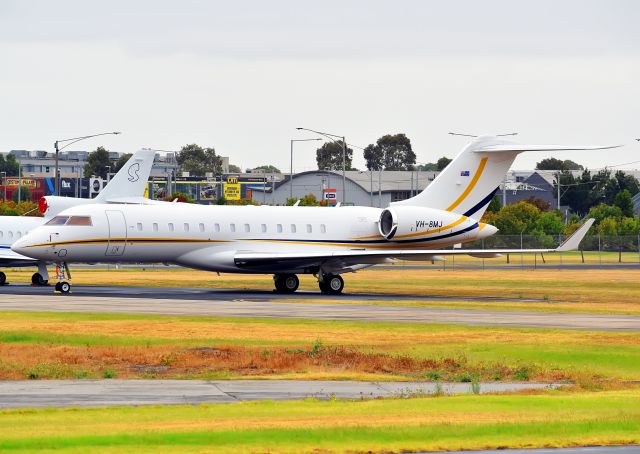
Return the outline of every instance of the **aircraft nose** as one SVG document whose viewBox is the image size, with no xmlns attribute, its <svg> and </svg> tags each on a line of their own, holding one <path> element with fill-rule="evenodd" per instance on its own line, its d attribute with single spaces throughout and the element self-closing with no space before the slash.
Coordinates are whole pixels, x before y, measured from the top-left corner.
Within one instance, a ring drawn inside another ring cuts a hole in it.
<svg viewBox="0 0 640 454">
<path fill-rule="evenodd" d="M 480 222 L 479 224 L 479 228 L 477 238 L 480 239 L 484 239 L 489 237 L 493 235 L 498 232 L 499 229 L 494 226 L 493 225 Z"/>
<path fill-rule="evenodd" d="M 29 244 L 28 235 L 26 236 L 21 238 L 14 242 L 11 246 L 11 250 L 15 252 L 20 254 L 25 255 L 25 251 L 27 250 Z"/>
</svg>

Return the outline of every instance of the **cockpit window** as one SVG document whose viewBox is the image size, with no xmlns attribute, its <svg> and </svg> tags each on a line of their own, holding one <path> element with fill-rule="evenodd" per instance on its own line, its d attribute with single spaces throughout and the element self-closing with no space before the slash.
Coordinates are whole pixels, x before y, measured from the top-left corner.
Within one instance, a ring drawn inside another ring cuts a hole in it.
<svg viewBox="0 0 640 454">
<path fill-rule="evenodd" d="M 56 216 L 52 218 L 52 219 L 45 223 L 45 225 L 56 226 L 64 225 L 70 217 L 66 216 Z"/>
<path fill-rule="evenodd" d="M 92 224 L 91 217 L 87 216 L 71 216 L 69 220 L 67 221 L 66 225 L 71 226 L 92 226 Z"/>
<path fill-rule="evenodd" d="M 44 225 L 56 226 L 60 226 L 64 225 L 71 226 L 92 226 L 91 217 L 87 216 L 56 216 L 49 221 Z"/>
</svg>

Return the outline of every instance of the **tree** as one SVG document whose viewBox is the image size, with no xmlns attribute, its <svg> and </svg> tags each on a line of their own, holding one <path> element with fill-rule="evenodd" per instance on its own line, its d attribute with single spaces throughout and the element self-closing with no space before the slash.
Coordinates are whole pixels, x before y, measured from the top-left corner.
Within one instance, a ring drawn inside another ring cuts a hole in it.
<svg viewBox="0 0 640 454">
<path fill-rule="evenodd" d="M 16 189 L 13 191 L 11 199 L 15 202 L 19 202 L 18 198 L 20 198 L 20 201 L 30 201 L 31 199 L 31 192 L 28 186 L 23 185 L 19 187 L 20 190 Z"/>
<path fill-rule="evenodd" d="M 436 164 L 437 166 L 437 170 L 440 171 L 444 170 L 444 168 L 453 160 L 443 156 L 439 159 L 438 160 Z"/>
<path fill-rule="evenodd" d="M 620 209 L 623 216 L 630 217 L 634 217 L 634 207 L 631 194 L 628 189 L 624 189 L 615 196 L 614 205 Z"/>
<path fill-rule="evenodd" d="M 487 211 L 495 213 L 499 212 L 502 207 L 502 204 L 499 196 L 495 195 L 494 196 L 487 207 Z"/>
<path fill-rule="evenodd" d="M 126 163 L 131 157 L 132 155 L 131 153 L 127 153 L 118 158 L 118 159 L 115 163 L 112 170 L 113 173 L 117 173 Z"/>
<path fill-rule="evenodd" d="M 405 134 L 400 133 L 393 135 L 385 135 L 378 139 L 375 145 L 371 144 L 364 149 L 364 157 L 366 161 L 366 165 L 369 170 L 412 170 L 416 161 L 416 156 L 412 149 L 411 143 Z"/>
<path fill-rule="evenodd" d="M 6 172 L 6 176 L 18 176 L 19 164 L 14 155 L 8 154 L 5 159 L 4 155 L 0 153 L 0 172 Z"/>
<path fill-rule="evenodd" d="M 436 163 L 425 163 L 427 164 L 422 164 L 417 166 L 418 169 L 422 171 L 437 171 L 438 169 L 438 167 Z"/>
<path fill-rule="evenodd" d="M 281 171 L 276 167 L 272 165 L 268 164 L 269 165 L 262 165 L 257 167 L 253 169 L 253 171 L 260 170 L 264 172 L 265 173 L 281 173 Z"/>
<path fill-rule="evenodd" d="M 203 148 L 196 144 L 189 144 L 182 147 L 177 154 L 176 159 L 182 170 L 189 173 L 194 176 L 204 176 L 209 172 L 218 175 L 222 173 L 222 159 L 216 153 L 214 148 Z"/>
<path fill-rule="evenodd" d="M 532 195 L 528 197 L 525 201 L 537 207 L 540 211 L 545 212 L 550 210 L 550 203 L 540 198 L 538 198 Z"/>
<path fill-rule="evenodd" d="M 536 170 L 558 170 L 563 171 L 578 170 L 582 170 L 585 168 L 583 166 L 571 160 L 560 160 L 552 157 L 544 159 L 536 164 Z"/>
<path fill-rule="evenodd" d="M 103 147 L 98 147 L 96 150 L 89 154 L 87 161 L 85 165 L 84 172 L 85 176 L 90 176 L 94 175 L 106 179 L 107 175 L 108 168 L 111 164 L 109 157 L 109 152 Z"/>
<path fill-rule="evenodd" d="M 316 150 L 316 159 L 319 170 L 342 170 L 343 166 L 343 145 L 342 141 L 336 142 L 333 141 L 324 143 L 321 147 Z M 352 170 L 352 164 L 353 150 L 347 146 L 345 158 L 345 170 Z"/>
<path fill-rule="evenodd" d="M 239 166 L 231 164 L 229 164 L 229 172 L 232 173 L 242 173 L 242 171 Z"/>
</svg>

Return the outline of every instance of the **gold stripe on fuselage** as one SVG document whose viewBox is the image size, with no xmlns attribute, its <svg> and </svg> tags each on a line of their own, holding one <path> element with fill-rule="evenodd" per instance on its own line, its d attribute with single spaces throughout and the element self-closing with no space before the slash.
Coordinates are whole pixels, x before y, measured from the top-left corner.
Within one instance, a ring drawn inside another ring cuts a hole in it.
<svg viewBox="0 0 640 454">
<path fill-rule="evenodd" d="M 26 247 L 41 247 L 60 246 L 80 244 L 98 244 L 119 243 L 201 243 L 225 243 L 231 241 L 225 240 L 199 239 L 185 239 L 163 238 L 96 238 L 98 239 L 75 240 L 35 244 Z"/>
</svg>

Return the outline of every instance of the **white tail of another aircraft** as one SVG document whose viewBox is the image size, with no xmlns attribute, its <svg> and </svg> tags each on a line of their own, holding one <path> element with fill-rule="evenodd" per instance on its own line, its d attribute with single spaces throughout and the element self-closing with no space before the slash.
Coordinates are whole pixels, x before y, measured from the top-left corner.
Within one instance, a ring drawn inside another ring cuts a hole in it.
<svg viewBox="0 0 640 454">
<path fill-rule="evenodd" d="M 391 205 L 405 205 L 435 208 L 462 214 L 476 219 L 480 219 L 518 154 L 527 151 L 549 151 L 594 150 L 614 148 L 619 146 L 576 146 L 530 145 L 518 144 L 500 137 L 492 136 L 481 136 L 469 143 L 437 177 L 432 183 L 419 194 L 409 199 L 394 203 Z"/>
<path fill-rule="evenodd" d="M 131 157 L 109 182 L 105 188 L 96 196 L 95 201 L 99 203 L 103 203 L 114 199 L 138 196 L 142 197 L 145 192 L 155 155 L 155 151 L 144 149 L 136 152 Z"/>
</svg>

